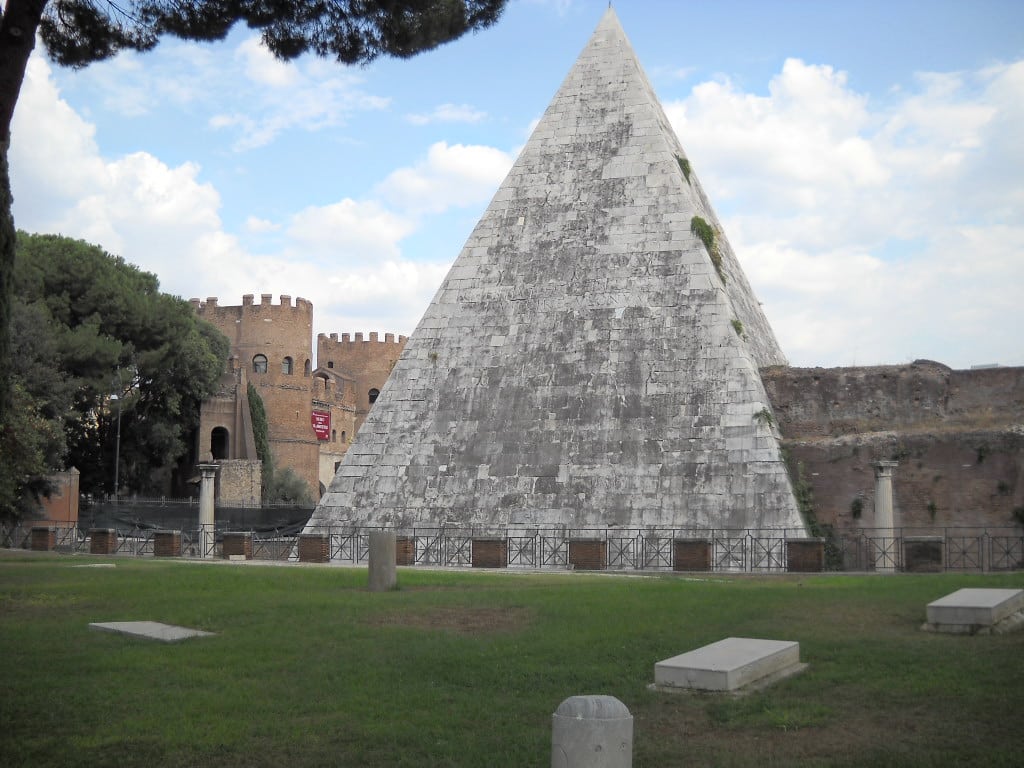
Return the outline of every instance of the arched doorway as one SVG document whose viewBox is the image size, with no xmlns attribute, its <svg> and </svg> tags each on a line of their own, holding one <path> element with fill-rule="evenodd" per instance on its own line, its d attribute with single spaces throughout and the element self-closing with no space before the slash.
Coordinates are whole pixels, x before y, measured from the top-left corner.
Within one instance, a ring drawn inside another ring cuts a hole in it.
<svg viewBox="0 0 1024 768">
<path fill-rule="evenodd" d="M 227 429 L 223 427 L 215 427 L 211 433 L 211 451 L 214 460 L 222 460 L 230 458 L 229 454 L 230 450 L 229 433 Z"/>
</svg>

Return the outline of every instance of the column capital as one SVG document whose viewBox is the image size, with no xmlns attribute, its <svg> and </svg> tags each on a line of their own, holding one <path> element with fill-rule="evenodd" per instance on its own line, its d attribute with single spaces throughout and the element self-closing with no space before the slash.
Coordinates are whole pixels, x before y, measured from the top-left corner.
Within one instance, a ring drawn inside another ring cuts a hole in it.
<svg viewBox="0 0 1024 768">
<path fill-rule="evenodd" d="M 876 477 L 883 476 L 891 476 L 895 468 L 899 465 L 899 461 L 889 460 L 878 460 L 870 463 L 875 471 Z"/>
</svg>

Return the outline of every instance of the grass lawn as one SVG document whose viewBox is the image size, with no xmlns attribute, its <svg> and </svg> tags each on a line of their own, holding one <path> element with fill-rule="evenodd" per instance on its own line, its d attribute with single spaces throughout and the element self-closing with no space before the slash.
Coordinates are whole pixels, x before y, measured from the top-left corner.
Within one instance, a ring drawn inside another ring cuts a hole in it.
<svg viewBox="0 0 1024 768">
<path fill-rule="evenodd" d="M 551 714 L 569 695 L 599 693 L 619 697 L 634 715 L 634 766 L 1024 766 L 1024 634 L 968 637 L 922 633 L 926 603 L 964 586 L 1024 587 L 1024 572 L 1000 575 L 685 577 L 400 570 L 397 592 L 369 593 L 365 568 L 213 564 L 1 551 L 0 556 L 0 766 L 286 766 L 550 766 Z M 807 672 L 744 698 L 649 692 L 654 662 L 729 636 L 798 640 Z M 217 632 L 217 636 L 168 645 L 88 630 L 89 621 L 154 620 Z M 75 567 L 113 561 L 115 568 Z"/>
</svg>

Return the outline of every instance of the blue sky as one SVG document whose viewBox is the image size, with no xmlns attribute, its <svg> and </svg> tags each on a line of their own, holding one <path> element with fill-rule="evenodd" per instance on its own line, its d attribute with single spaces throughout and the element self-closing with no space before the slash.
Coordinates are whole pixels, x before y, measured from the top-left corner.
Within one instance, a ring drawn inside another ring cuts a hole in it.
<svg viewBox="0 0 1024 768">
<path fill-rule="evenodd" d="M 302 296 L 315 302 L 316 332 L 411 332 L 452 261 L 606 8 L 605 0 L 512 0 L 498 26 L 419 57 L 353 69 L 310 58 L 287 64 L 273 61 L 244 28 L 214 46 L 166 41 L 149 54 L 127 55 L 78 71 L 59 69 L 36 52 L 14 121 L 11 156 L 16 223 L 28 231 L 61 233 L 94 242 L 159 276 L 164 291 L 234 304 L 246 293 Z M 1008 0 L 868 2 L 619 0 L 615 10 L 713 204 L 787 355 L 795 365 L 867 365 L 930 358 L 958 367 L 992 363 L 1024 365 L 1024 304 L 1019 297 L 1024 278 L 1024 112 L 1024 3 Z"/>
</svg>

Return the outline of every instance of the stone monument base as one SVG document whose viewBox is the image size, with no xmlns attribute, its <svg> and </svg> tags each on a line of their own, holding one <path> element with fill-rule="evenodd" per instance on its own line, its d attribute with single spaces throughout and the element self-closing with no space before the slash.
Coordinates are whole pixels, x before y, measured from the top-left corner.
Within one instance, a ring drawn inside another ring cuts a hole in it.
<svg viewBox="0 0 1024 768">
<path fill-rule="evenodd" d="M 808 666 L 799 662 L 799 642 L 731 637 L 689 652 L 656 663 L 654 689 L 673 692 L 683 690 L 734 692 L 761 687 L 804 670 Z"/>
<path fill-rule="evenodd" d="M 929 604 L 926 609 L 927 620 L 921 628 L 928 631 L 957 634 L 1003 634 L 1024 628 L 1024 589 L 1007 589 L 963 588 Z"/>
</svg>

